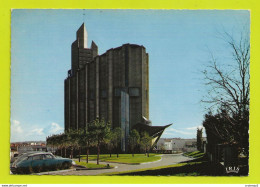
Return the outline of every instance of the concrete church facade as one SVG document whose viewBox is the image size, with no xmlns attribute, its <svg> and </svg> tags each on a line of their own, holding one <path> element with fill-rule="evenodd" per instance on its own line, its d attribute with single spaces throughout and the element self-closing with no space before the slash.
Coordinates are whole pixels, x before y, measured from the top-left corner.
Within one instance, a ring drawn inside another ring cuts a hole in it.
<svg viewBox="0 0 260 187">
<path fill-rule="evenodd" d="M 122 151 L 126 151 L 127 147 L 127 138 L 132 127 L 139 123 L 143 123 L 144 117 L 149 119 L 149 59 L 148 54 L 143 46 L 132 44 L 125 44 L 119 47 L 107 50 L 104 54 L 98 56 L 98 46 L 92 41 L 91 47 L 87 49 L 87 33 L 84 22 L 77 32 L 77 38 L 72 44 L 71 49 L 72 53 L 71 64 L 71 70 L 68 71 L 68 76 L 65 80 L 65 131 L 69 129 L 80 129 L 85 128 L 87 124 L 97 118 L 111 122 L 113 128 L 117 127 L 121 127 L 122 135 L 121 147 Z"/>
</svg>

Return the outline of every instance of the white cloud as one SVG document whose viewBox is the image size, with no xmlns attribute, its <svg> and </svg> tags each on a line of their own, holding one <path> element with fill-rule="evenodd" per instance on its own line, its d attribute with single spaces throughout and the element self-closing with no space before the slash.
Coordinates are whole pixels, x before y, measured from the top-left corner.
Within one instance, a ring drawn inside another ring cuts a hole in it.
<svg viewBox="0 0 260 187">
<path fill-rule="evenodd" d="M 43 128 L 38 128 L 31 130 L 32 131 L 28 134 L 42 135 L 44 135 L 43 130 Z"/>
<path fill-rule="evenodd" d="M 54 122 L 47 124 L 48 125 L 44 127 L 43 125 L 31 125 L 29 124 L 25 125 L 20 123 L 20 121 L 16 120 L 11 120 L 11 142 L 21 141 L 44 140 L 48 134 L 57 134 L 63 132 L 64 128 L 62 127 L 58 124 Z"/>
<path fill-rule="evenodd" d="M 13 123 L 11 124 L 18 125 L 21 123 L 17 120 L 12 120 Z"/>
<path fill-rule="evenodd" d="M 23 130 L 20 124 L 20 121 L 16 120 L 12 120 L 11 123 L 11 133 L 14 134 L 19 133 L 19 134 L 23 133 Z"/>
<path fill-rule="evenodd" d="M 201 128 L 200 129 L 204 127 L 200 125 L 201 126 L 197 126 L 185 128 L 187 130 L 197 130 L 197 128 Z"/>
<path fill-rule="evenodd" d="M 15 141 L 19 141 L 24 139 L 24 131 L 25 131 L 23 126 L 19 123 L 21 122 L 17 120 L 11 120 L 11 127 L 10 129 L 11 133 L 10 131 L 11 137 L 11 142 Z"/>
<path fill-rule="evenodd" d="M 194 133 L 183 131 L 172 128 L 171 129 L 167 129 L 167 132 L 174 132 L 186 135 L 193 135 Z"/>
<path fill-rule="evenodd" d="M 51 129 L 50 127 L 49 133 L 54 134 L 61 133 L 59 132 L 63 131 L 64 127 L 63 129 L 59 124 L 52 122 L 51 125 Z"/>
</svg>

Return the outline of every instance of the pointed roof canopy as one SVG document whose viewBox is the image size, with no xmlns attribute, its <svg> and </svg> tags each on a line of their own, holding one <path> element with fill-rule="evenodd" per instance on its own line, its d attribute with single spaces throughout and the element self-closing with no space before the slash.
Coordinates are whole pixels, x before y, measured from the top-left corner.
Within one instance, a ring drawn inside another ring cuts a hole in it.
<svg viewBox="0 0 260 187">
<path fill-rule="evenodd" d="M 133 129 L 135 129 L 140 132 L 141 132 L 145 131 L 149 133 L 149 136 L 153 136 L 154 137 L 159 135 L 160 136 L 162 135 L 163 131 L 167 128 L 173 124 L 171 124 L 163 126 L 151 126 L 141 123 L 137 123 L 134 127 L 133 125 Z"/>
<path fill-rule="evenodd" d="M 167 125 L 163 126 L 151 126 L 144 123 L 136 123 L 138 124 L 134 125 L 132 129 L 136 129 L 139 133 L 146 132 L 150 135 L 149 136 L 153 137 L 152 146 L 153 147 L 155 147 L 160 138 L 163 133 L 165 129 L 172 125 L 172 124 Z"/>
</svg>

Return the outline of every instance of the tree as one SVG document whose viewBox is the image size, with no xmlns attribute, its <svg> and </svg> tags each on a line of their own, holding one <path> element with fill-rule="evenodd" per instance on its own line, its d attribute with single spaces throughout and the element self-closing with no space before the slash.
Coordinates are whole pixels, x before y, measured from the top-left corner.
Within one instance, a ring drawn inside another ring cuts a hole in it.
<svg viewBox="0 0 260 187">
<path fill-rule="evenodd" d="M 62 156 L 61 143 L 61 138 L 62 134 L 57 134 L 47 137 L 46 142 L 47 140 L 47 145 L 49 145 L 53 148 L 60 149 L 61 153 L 60 151 L 60 155 Z"/>
<path fill-rule="evenodd" d="M 81 148 L 86 146 L 85 138 L 86 134 L 85 135 L 85 130 L 79 129 L 78 131 L 77 142 L 79 150 L 79 155 L 78 153 L 79 159 L 79 163 L 81 160 Z"/>
<path fill-rule="evenodd" d="M 46 138 L 46 142 L 47 146 L 50 146 L 53 153 L 53 150 L 55 146 L 53 135 L 52 136 L 49 136 Z"/>
<path fill-rule="evenodd" d="M 68 143 L 68 137 L 66 133 L 63 133 L 58 136 L 58 140 L 57 140 L 59 144 L 59 146 L 61 150 L 61 156 L 63 156 L 62 151 L 64 148 L 64 157 L 66 157 L 66 150 Z"/>
<path fill-rule="evenodd" d="M 80 156 L 81 154 L 82 141 L 81 143 L 82 134 L 85 133 L 81 130 L 83 129 L 78 129 L 73 131 L 72 131 L 71 135 L 71 139 L 73 139 L 73 141 L 71 141 L 75 144 L 73 144 L 73 148 L 77 149 L 78 151 L 79 163 L 81 158 Z"/>
<path fill-rule="evenodd" d="M 200 151 L 202 151 L 203 141 L 202 136 L 203 132 L 203 128 L 199 129 L 198 127 L 197 129 L 197 149 Z"/>
<path fill-rule="evenodd" d="M 147 153 L 148 158 L 149 156 L 149 152 L 151 148 L 152 142 L 151 143 L 152 137 L 146 132 L 144 132 L 141 137 L 140 142 L 141 147 L 145 152 L 145 156 Z"/>
<path fill-rule="evenodd" d="M 164 153 L 165 149 L 166 151 L 164 143 L 160 143 L 159 147 L 162 152 L 163 153 Z"/>
<path fill-rule="evenodd" d="M 232 57 L 232 62 L 228 66 L 222 67 L 223 63 L 219 62 L 212 54 L 211 56 L 210 65 L 202 72 L 206 81 L 206 85 L 208 88 L 208 93 L 205 99 L 201 100 L 205 103 L 209 104 L 208 108 L 210 112 L 206 115 L 203 124 L 206 130 L 207 135 L 212 134 L 223 141 L 230 142 L 235 142 L 245 149 L 248 154 L 248 147 L 249 111 L 250 89 L 249 75 L 250 55 L 250 48 L 249 35 L 241 35 L 240 39 L 236 40 L 233 36 L 225 32 L 222 36 L 229 47 Z M 228 134 L 228 137 L 224 136 Z"/>
<path fill-rule="evenodd" d="M 78 131 L 73 129 L 71 129 L 67 132 L 68 140 L 68 146 L 70 147 L 71 151 L 70 158 L 73 159 L 73 156 L 74 148 L 78 148 L 78 138 L 77 140 L 78 136 Z"/>
<path fill-rule="evenodd" d="M 210 103 L 212 107 L 216 106 L 217 108 L 224 107 L 233 114 L 240 114 L 242 117 L 247 115 L 246 113 L 249 107 L 249 85 L 250 87 L 249 78 L 250 50 L 249 38 L 241 38 L 238 44 L 233 37 L 226 33 L 225 37 L 228 44 L 231 49 L 231 51 L 233 58 L 233 63 L 229 67 L 221 68 L 221 66 L 213 55 L 211 55 L 210 65 L 203 72 L 206 82 L 206 84 L 209 89 L 207 97 L 203 102 Z"/>
<path fill-rule="evenodd" d="M 87 151 L 86 152 L 86 163 L 88 163 L 89 159 L 88 160 L 89 154 L 89 149 L 92 144 L 92 139 L 94 139 L 90 136 L 93 135 L 89 132 L 87 127 L 83 130 L 82 134 L 83 133 L 81 136 L 81 144 L 84 148 L 85 145 Z"/>
<path fill-rule="evenodd" d="M 101 144 L 104 143 L 105 139 L 106 139 L 107 135 L 110 131 L 110 124 L 106 122 L 102 119 L 101 120 L 97 118 L 96 120 L 92 121 L 89 125 L 88 129 L 91 134 L 91 136 L 93 139 L 93 141 L 97 148 L 97 165 L 99 165 L 99 161 L 100 149 Z"/>
<path fill-rule="evenodd" d="M 119 151 L 121 140 L 121 128 L 119 127 L 115 127 L 117 128 L 113 129 L 113 137 L 111 141 L 113 142 L 113 146 L 116 148 L 117 158 L 119 157 Z"/>
<path fill-rule="evenodd" d="M 140 143 L 140 136 L 137 130 L 133 129 L 130 133 L 129 140 L 129 146 L 132 153 L 133 158 L 134 157 L 134 153 L 136 148 Z"/>
<path fill-rule="evenodd" d="M 69 145 L 69 138 L 67 132 L 65 132 L 64 134 L 63 132 L 62 141 L 62 146 L 64 149 L 64 157 L 67 158 L 67 149 Z"/>
<path fill-rule="evenodd" d="M 113 141 L 114 137 L 114 133 L 111 129 L 111 132 L 110 130 L 106 136 L 105 140 L 105 144 L 106 144 L 108 150 L 109 150 L 110 157 L 111 157 L 112 151 L 112 150 L 114 147 L 114 142 Z"/>
</svg>

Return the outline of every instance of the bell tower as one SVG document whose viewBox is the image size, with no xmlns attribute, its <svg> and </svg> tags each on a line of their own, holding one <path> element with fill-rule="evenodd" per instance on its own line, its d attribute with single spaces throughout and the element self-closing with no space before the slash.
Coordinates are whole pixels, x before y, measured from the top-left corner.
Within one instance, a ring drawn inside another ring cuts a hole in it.
<svg viewBox="0 0 260 187">
<path fill-rule="evenodd" d="M 87 42 L 88 42 L 87 40 L 88 38 L 86 29 L 85 24 L 84 22 L 78 30 L 76 36 L 77 34 L 78 48 L 87 48 Z"/>
</svg>

